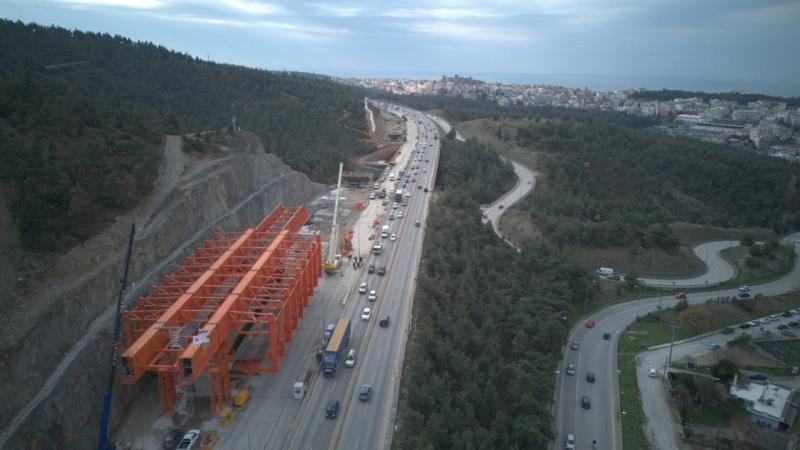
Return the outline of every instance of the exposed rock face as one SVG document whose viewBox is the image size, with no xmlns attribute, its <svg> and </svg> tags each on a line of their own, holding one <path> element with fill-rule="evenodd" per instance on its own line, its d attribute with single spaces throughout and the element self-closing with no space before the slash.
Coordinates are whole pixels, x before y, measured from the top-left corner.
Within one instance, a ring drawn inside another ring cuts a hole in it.
<svg viewBox="0 0 800 450">
<path fill-rule="evenodd" d="M 0 386 L 0 446 L 9 449 L 82 449 L 96 447 L 100 410 L 108 372 L 108 359 L 118 278 L 123 258 L 122 249 L 126 240 L 122 239 L 115 244 L 120 254 L 104 255 L 81 282 L 52 293 L 48 306 L 37 315 L 36 324 L 2 347 L 0 366 L 3 382 Z M 180 175 L 175 186 L 159 199 L 156 208 L 137 218 L 137 233 L 129 278 L 128 303 L 146 293 L 147 289 L 215 231 L 242 231 L 256 224 L 278 204 L 291 205 L 301 204 L 324 190 L 324 186 L 310 181 L 304 174 L 293 171 L 272 154 L 266 154 L 258 138 L 246 132 L 239 132 L 237 137 L 219 158 L 204 160 L 184 172 L 182 154 Z M 134 386 L 116 385 L 111 424 L 117 426 L 125 408 L 146 383 L 141 382 Z M 25 406 L 35 405 L 25 419 L 12 423 Z M 42 297 L 49 296 L 44 287 Z M 31 402 L 38 396 L 41 401 Z"/>
</svg>

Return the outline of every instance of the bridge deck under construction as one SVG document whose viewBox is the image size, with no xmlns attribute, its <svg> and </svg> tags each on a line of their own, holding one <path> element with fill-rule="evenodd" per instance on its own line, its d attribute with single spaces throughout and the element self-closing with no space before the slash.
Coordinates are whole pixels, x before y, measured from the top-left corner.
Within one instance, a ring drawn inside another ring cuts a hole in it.
<svg viewBox="0 0 800 450">
<path fill-rule="evenodd" d="M 155 286 L 130 309 L 123 312 L 124 345 L 122 355 L 125 372 L 122 383 L 133 384 L 149 371 L 158 375 L 162 415 L 173 411 L 181 388 L 193 385 L 202 375 L 209 374 L 212 408 L 217 412 L 230 401 L 230 368 L 235 367 L 245 373 L 275 373 L 322 272 L 319 235 L 299 232 L 310 215 L 302 206 L 293 208 L 278 206 L 257 226 L 242 233 L 216 233 Z"/>
</svg>

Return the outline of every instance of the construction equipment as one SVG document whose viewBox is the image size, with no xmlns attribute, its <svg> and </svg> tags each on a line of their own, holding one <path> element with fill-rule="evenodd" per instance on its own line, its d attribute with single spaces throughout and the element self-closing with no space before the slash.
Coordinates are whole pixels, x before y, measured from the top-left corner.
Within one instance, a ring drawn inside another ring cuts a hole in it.
<svg viewBox="0 0 800 450">
<path fill-rule="evenodd" d="M 275 373 L 319 279 L 321 262 L 319 235 L 299 232 L 310 216 L 303 207 L 290 208 L 278 206 L 257 226 L 242 233 L 216 233 L 172 272 L 163 277 L 160 284 L 151 287 L 147 295 L 138 299 L 133 308 L 123 312 L 122 323 L 126 344 L 121 355 L 125 373 L 122 383 L 133 384 L 148 372 L 156 374 L 160 393 L 162 415 L 171 414 L 186 395 L 181 392 L 194 386 L 200 377 L 207 376 L 211 394 L 212 411 L 218 412 L 232 401 L 230 372 L 233 367 L 244 373 Z"/>
<path fill-rule="evenodd" d="M 131 227 L 124 265 L 123 271 L 120 277 L 116 313 L 115 317 L 113 341 L 110 365 L 110 370 L 107 388 L 104 398 L 103 407 L 101 415 L 100 431 L 98 443 L 98 450 L 107 450 L 108 428 L 116 365 L 118 360 L 118 353 L 120 346 L 121 314 L 126 292 L 128 273 L 135 231 L 135 222 Z"/>
<path fill-rule="evenodd" d="M 335 193 L 334 208 L 328 253 L 328 257 L 324 265 L 327 274 L 334 274 L 340 267 L 342 258 L 341 254 L 337 254 L 338 245 L 338 210 L 342 177 L 343 163 L 340 162 L 337 186 Z"/>
</svg>

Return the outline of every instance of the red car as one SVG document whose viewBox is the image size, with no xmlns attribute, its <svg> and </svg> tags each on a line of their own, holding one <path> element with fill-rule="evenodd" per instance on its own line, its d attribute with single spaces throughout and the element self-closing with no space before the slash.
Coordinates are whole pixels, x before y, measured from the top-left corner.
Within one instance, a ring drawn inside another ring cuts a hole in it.
<svg viewBox="0 0 800 450">
<path fill-rule="evenodd" d="M 674 295 L 675 299 L 682 300 L 686 300 L 687 298 L 686 294 L 682 292 L 679 292 Z"/>
<path fill-rule="evenodd" d="M 595 325 L 595 320 L 593 319 L 589 319 L 586 323 L 586 327 L 589 328 L 593 328 Z"/>
</svg>

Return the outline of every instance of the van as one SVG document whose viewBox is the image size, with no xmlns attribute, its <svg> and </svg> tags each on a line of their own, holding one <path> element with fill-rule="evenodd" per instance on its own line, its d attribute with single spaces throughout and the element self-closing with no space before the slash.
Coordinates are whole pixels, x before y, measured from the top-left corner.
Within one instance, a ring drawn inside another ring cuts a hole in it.
<svg viewBox="0 0 800 450">
<path fill-rule="evenodd" d="M 335 324 L 329 324 L 326 329 L 324 333 L 325 339 L 328 340 L 330 339 L 335 329 Z"/>
<path fill-rule="evenodd" d="M 326 407 L 325 413 L 325 417 L 329 419 L 335 419 L 338 414 L 340 402 L 332 399 L 328 403 Z"/>
<path fill-rule="evenodd" d="M 354 367 L 356 360 L 357 355 L 355 349 L 350 349 L 344 362 L 344 366 L 350 368 Z"/>
</svg>

